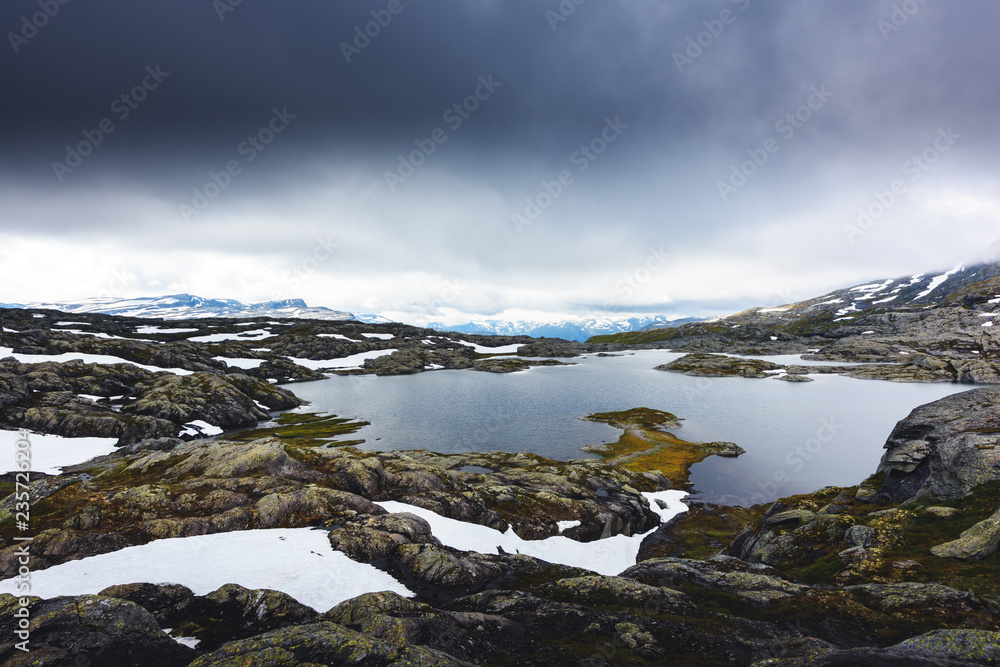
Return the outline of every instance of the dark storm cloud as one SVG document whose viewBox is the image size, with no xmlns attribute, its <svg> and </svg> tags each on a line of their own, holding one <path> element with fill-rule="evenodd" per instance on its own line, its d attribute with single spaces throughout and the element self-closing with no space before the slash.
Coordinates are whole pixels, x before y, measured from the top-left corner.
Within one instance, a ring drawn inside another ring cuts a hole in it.
<svg viewBox="0 0 1000 667">
<path fill-rule="evenodd" d="M 300 150 L 370 152 L 374 144 L 392 151 L 442 125 L 441 112 L 474 92 L 478 76 L 493 74 L 503 88 L 463 131 L 462 147 L 473 154 L 502 149 L 551 163 L 561 160 L 569 147 L 590 137 L 604 117 L 621 113 L 664 151 L 695 142 L 741 146 L 796 104 L 810 84 L 834 84 L 842 113 L 817 121 L 815 129 L 885 141 L 927 117 L 986 115 L 996 105 L 996 87 L 979 84 L 997 61 L 989 27 L 1000 13 L 993 2 L 920 8 L 934 19 L 918 16 L 885 42 L 875 22 L 891 13 L 891 2 L 685 2 L 666 10 L 654 2 L 583 3 L 561 22 L 552 21 L 559 2 L 454 0 L 430 3 L 399 0 L 400 14 L 388 15 L 388 2 L 245 2 L 221 12 L 226 2 L 135 2 L 116 0 L 88 4 L 78 1 L 66 3 L 29 42 L 3 54 L 5 87 L 17 100 L 2 109 L 4 143 L 38 165 L 110 113 L 110 103 L 142 81 L 146 66 L 161 66 L 170 76 L 129 118 L 120 122 L 121 141 L 109 141 L 106 151 L 138 154 L 147 166 L 128 164 L 155 175 L 162 164 L 200 164 L 265 122 L 271 108 L 285 106 L 299 114 L 297 131 L 290 136 Z M 733 23 L 681 74 L 673 57 L 724 11 L 732 11 Z M 346 63 L 342 45 L 356 43 L 356 29 L 372 21 L 372 11 L 392 20 Z M 0 12 L 0 26 L 17 33 L 22 17 L 38 12 L 38 1 L 6 2 Z"/>
<path fill-rule="evenodd" d="M 0 79 L 8 95 L 0 111 L 0 234 L 101 236 L 164 250 L 197 241 L 227 251 L 295 266 L 324 233 L 338 236 L 357 261 L 471 277 L 483 285 L 516 283 L 529 270 L 536 283 L 558 290 L 601 273 L 601 291 L 642 263 L 649 247 L 668 246 L 680 257 L 746 258 L 744 270 L 812 272 L 812 284 L 836 287 L 838 265 L 857 273 L 892 258 L 891 275 L 901 271 L 899 229 L 886 218 L 857 245 L 848 245 L 840 229 L 877 189 L 887 187 L 910 156 L 926 148 L 941 128 L 951 127 L 962 138 L 932 173 L 938 189 L 972 186 L 976 197 L 990 197 L 998 147 L 996 73 L 1000 44 L 994 37 L 1000 6 L 987 0 L 947 4 L 938 0 L 679 1 L 645 0 L 373 0 L 369 1 L 159 0 L 9 0 L 0 7 Z M 913 270 L 926 270 L 937 219 L 918 209 L 925 201 L 913 194 L 893 210 L 914 247 Z M 448 135 L 422 170 L 393 190 L 384 177 L 439 128 Z M 107 117 L 115 126 L 79 167 L 59 180 L 52 166 Z M 240 171 L 206 213 L 185 221 L 178 210 L 234 162 Z M 770 139 L 781 147 L 733 195 L 721 198 L 717 186 Z M 574 180 L 520 235 L 510 221 L 567 169 Z M 574 162 L 581 147 L 599 139 L 609 120 L 628 127 L 595 161 Z M 500 83 L 457 128 L 443 115 L 483 87 L 483 79 Z M 268 131 L 276 110 L 290 119 L 286 127 L 251 164 L 249 137 Z M 42 6 L 59 8 L 34 34 L 23 26 Z M 750 281 L 746 292 L 783 290 L 789 278 Z M 819 91 L 831 91 L 804 123 L 793 118 Z M 385 23 L 368 42 L 356 32 L 380 17 Z M 818 246 L 828 250 L 825 267 L 805 258 Z M 500 288 L 488 307 L 499 310 L 510 304 Z M 142 85 L 137 109 L 120 99 Z M 643 294 L 646 305 L 665 302 L 663 294 Z M 687 303 L 679 287 L 672 302 Z M 574 293 L 564 303 L 585 303 Z M 706 286 L 690 302 L 706 299 Z"/>
</svg>

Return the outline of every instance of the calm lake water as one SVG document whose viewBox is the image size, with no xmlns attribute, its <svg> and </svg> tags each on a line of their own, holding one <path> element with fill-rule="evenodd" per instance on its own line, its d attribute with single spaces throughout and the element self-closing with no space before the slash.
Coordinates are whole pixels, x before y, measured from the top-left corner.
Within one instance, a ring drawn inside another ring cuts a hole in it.
<svg viewBox="0 0 1000 667">
<path fill-rule="evenodd" d="M 330 413 L 372 422 L 358 433 L 372 449 L 427 449 L 445 453 L 469 451 L 532 451 L 555 459 L 584 458 L 580 446 L 616 441 L 621 432 L 607 425 L 580 420 L 589 413 L 644 407 L 669 411 L 685 420 L 676 435 L 691 441 L 733 441 L 748 452 L 737 459 L 711 457 L 693 467 L 691 477 L 697 499 L 728 504 L 753 504 L 830 485 L 855 485 L 876 470 L 887 437 L 895 423 L 919 405 L 971 388 L 967 385 L 898 383 L 816 375 L 812 383 L 791 383 L 768 379 L 691 377 L 652 369 L 683 355 L 661 351 L 637 351 L 624 357 L 579 357 L 573 366 L 536 368 L 514 374 L 496 374 L 459 370 L 390 377 L 348 376 L 289 386 L 296 394 L 312 404 L 300 410 Z M 788 363 L 820 364 L 789 356 L 762 358 Z"/>
</svg>

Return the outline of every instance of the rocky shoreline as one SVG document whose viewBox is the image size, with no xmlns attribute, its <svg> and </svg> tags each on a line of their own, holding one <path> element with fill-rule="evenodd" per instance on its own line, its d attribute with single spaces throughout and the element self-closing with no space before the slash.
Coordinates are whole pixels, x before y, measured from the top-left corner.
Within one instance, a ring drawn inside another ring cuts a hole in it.
<svg viewBox="0 0 1000 667">
<path fill-rule="evenodd" d="M 759 359 L 749 359 L 709 353 L 692 353 L 666 364 L 655 367 L 656 370 L 677 372 L 687 375 L 705 377 L 726 377 L 771 378 L 793 382 L 811 381 L 810 374 L 834 374 L 860 379 L 870 379 L 897 382 L 959 382 L 967 378 L 962 373 L 969 373 L 970 383 L 994 383 L 1000 380 L 1000 375 L 994 376 L 993 365 L 984 363 L 975 368 L 960 365 L 961 371 L 949 361 L 919 356 L 905 362 L 883 363 L 872 362 L 853 365 L 819 365 L 781 364 Z M 817 355 L 802 355 L 803 359 L 819 359 Z"/>
<path fill-rule="evenodd" d="M 147 440 L 32 485 L 40 532 L 32 546 L 36 569 L 158 538 L 265 527 L 317 526 L 328 532 L 332 547 L 392 574 L 417 594 L 412 600 L 393 593 L 371 593 L 317 612 L 283 594 L 229 585 L 202 597 L 179 585 L 117 585 L 96 594 L 32 601 L 33 644 L 49 664 L 71 664 L 81 653 L 100 664 L 231 665 L 339 664 L 355 660 L 374 665 L 437 664 L 662 664 L 677 660 L 692 665 L 995 664 L 1000 656 L 1000 613 L 995 520 L 1000 471 L 986 465 L 997 437 L 967 430 L 996 416 L 1000 390 L 980 388 L 917 409 L 891 434 L 879 473 L 855 488 L 831 488 L 753 508 L 693 508 L 646 536 L 636 565 L 612 577 L 519 555 L 465 552 L 443 545 L 420 516 L 388 513 L 372 501 L 396 499 L 468 522 L 504 529 L 535 539 L 557 534 L 559 520 L 581 521 L 563 533 L 578 540 L 645 532 L 659 523 L 638 492 L 671 486 L 665 477 L 594 460 L 554 462 L 529 454 L 440 455 L 429 452 L 369 452 L 321 443 L 311 418 L 284 426 L 285 437 L 226 440 Z M 626 428 L 676 428 L 678 420 L 668 413 L 638 410 L 593 417 Z M 0 626 L 13 624 L 17 598 L 0 594 Z M 0 556 L 5 576 L 17 571 L 16 551 L 9 547 Z M 0 646 L 2 664 L 26 664 L 10 644 Z M 200 640 L 196 649 L 175 643 L 160 628 Z M 13 533 L 8 496 L 0 518 L 7 540 Z M 338 419 L 338 435 L 349 435 L 355 425 Z M 964 555 L 935 549 L 958 541 Z M 490 472 L 461 472 L 470 466 Z"/>
</svg>

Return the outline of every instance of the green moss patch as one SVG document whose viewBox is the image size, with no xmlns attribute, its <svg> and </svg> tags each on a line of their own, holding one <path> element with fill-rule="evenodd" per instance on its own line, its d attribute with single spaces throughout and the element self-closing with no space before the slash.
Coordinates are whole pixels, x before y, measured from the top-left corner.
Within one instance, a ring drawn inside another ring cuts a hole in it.
<svg viewBox="0 0 1000 667">
<path fill-rule="evenodd" d="M 279 426 L 242 431 L 223 436 L 223 439 L 239 442 L 248 442 L 259 439 L 273 437 L 280 438 L 285 444 L 293 447 L 338 446 L 349 446 L 365 443 L 364 439 L 346 440 L 338 440 L 343 436 L 355 433 L 370 422 L 338 417 L 334 415 L 323 415 L 316 413 L 297 414 L 293 413 L 286 413 L 279 416 L 276 422 Z"/>
<path fill-rule="evenodd" d="M 690 467 L 711 455 L 738 456 L 745 451 L 731 443 L 702 443 L 685 441 L 662 429 L 680 427 L 679 418 L 671 413 L 647 408 L 637 408 L 619 412 L 592 413 L 585 419 L 603 422 L 625 430 L 617 442 L 596 446 L 588 446 L 583 450 L 596 454 L 608 462 L 636 472 L 660 471 L 669 479 L 675 488 L 686 488 L 690 486 L 688 478 Z"/>
</svg>

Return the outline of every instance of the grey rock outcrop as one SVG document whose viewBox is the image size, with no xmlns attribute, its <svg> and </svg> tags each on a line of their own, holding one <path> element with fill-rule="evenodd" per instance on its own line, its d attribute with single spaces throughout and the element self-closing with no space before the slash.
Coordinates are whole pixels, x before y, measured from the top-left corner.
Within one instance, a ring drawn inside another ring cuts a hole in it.
<svg viewBox="0 0 1000 667">
<path fill-rule="evenodd" d="M 957 540 L 938 545 L 931 548 L 931 553 L 936 556 L 953 558 L 982 560 L 993 554 L 1000 544 L 1000 509 L 995 514 L 964 531 Z"/>
<path fill-rule="evenodd" d="M 887 475 L 878 493 L 897 503 L 911 498 L 932 495 L 942 498 L 955 498 L 966 494 L 979 484 L 1000 478 L 1000 388 L 990 387 L 955 394 L 919 407 L 898 423 L 889 436 L 878 471 Z"/>
</svg>

